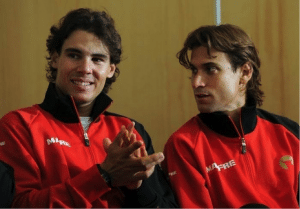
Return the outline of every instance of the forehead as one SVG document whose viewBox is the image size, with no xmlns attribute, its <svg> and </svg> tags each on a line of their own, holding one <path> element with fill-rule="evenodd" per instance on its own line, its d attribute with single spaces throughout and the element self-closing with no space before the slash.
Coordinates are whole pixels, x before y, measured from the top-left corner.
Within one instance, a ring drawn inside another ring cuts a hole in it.
<svg viewBox="0 0 300 209">
<path fill-rule="evenodd" d="M 208 54 L 207 47 L 201 46 L 200 47 L 194 48 L 191 52 L 191 63 L 194 65 L 200 65 L 204 63 L 209 62 L 221 63 L 226 64 L 226 63 L 230 64 L 228 56 L 226 53 L 219 51 L 216 50 L 212 48 L 210 52 L 211 56 Z"/>
<path fill-rule="evenodd" d="M 64 42 L 62 47 L 62 51 L 63 51 L 69 48 L 75 48 L 81 50 L 85 52 L 96 53 L 109 54 L 109 52 L 108 48 L 97 36 L 92 33 L 82 30 L 74 30 L 70 35 Z"/>
</svg>

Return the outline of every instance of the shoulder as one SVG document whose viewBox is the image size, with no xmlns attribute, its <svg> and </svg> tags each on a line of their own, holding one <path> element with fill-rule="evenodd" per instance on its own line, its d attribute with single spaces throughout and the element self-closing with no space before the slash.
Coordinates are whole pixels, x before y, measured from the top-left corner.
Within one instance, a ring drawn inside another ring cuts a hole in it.
<svg viewBox="0 0 300 209">
<path fill-rule="evenodd" d="M 145 129 L 143 125 L 139 122 L 129 117 L 126 117 L 126 116 L 115 113 L 109 112 L 108 113 L 107 111 L 103 113 L 104 116 L 108 118 L 111 118 L 111 120 L 117 121 L 121 123 L 124 122 L 124 123 L 128 122 L 127 123 L 132 121 L 135 122 L 135 129 L 138 131 L 145 131 Z M 124 124 L 122 125 L 127 125 L 125 124 Z"/>
<path fill-rule="evenodd" d="M 257 108 L 257 115 L 258 117 L 268 121 L 269 122 L 273 124 L 278 124 L 283 126 L 291 132 L 298 138 L 299 138 L 299 124 L 296 122 L 286 117 L 281 116 L 273 113 L 271 113 L 265 110 Z"/>
<path fill-rule="evenodd" d="M 201 123 L 200 119 L 198 116 L 198 115 L 193 117 L 183 125 L 176 131 L 171 135 L 166 144 L 166 147 L 171 146 L 181 146 L 185 144 L 185 145 L 194 146 L 194 145 L 196 142 L 200 133 L 201 133 Z"/>
<path fill-rule="evenodd" d="M 119 126 L 123 125 L 127 126 L 130 122 L 134 122 L 135 124 L 135 129 L 143 139 L 145 141 L 146 145 L 149 144 L 151 144 L 151 140 L 149 135 L 145 129 L 145 127 L 139 122 L 131 118 L 127 117 L 126 116 L 106 111 L 106 112 L 103 113 L 103 115 L 106 119 L 106 121 L 115 122 L 119 124 Z"/>
<path fill-rule="evenodd" d="M 11 111 L 4 115 L 0 120 L 0 124 L 2 125 L 7 124 L 5 125 L 11 124 L 12 126 L 12 124 L 16 125 L 19 121 L 19 123 L 30 124 L 36 117 L 36 116 L 40 114 L 41 110 L 38 105 L 32 105 L 34 106 L 19 109 L 17 110 Z"/>
</svg>

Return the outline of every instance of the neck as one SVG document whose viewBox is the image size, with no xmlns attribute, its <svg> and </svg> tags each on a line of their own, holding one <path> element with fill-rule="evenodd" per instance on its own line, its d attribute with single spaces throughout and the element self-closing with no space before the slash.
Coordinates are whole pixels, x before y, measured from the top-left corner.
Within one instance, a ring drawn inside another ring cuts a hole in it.
<svg viewBox="0 0 300 209">
<path fill-rule="evenodd" d="M 95 100 L 89 103 L 80 103 L 75 101 L 78 112 L 80 117 L 89 117 L 91 113 Z M 64 96 L 63 92 L 56 86 L 56 90 L 59 96 L 62 97 Z"/>
<path fill-rule="evenodd" d="M 80 118 L 81 117 L 89 117 L 92 111 L 92 108 L 94 104 L 94 101 L 88 104 L 84 104 L 76 103 L 76 106 L 78 110 Z"/>
<path fill-rule="evenodd" d="M 226 114 L 231 118 L 236 126 L 236 127 L 240 128 L 240 117 L 241 107 L 233 111 L 229 111 L 223 112 Z"/>
</svg>

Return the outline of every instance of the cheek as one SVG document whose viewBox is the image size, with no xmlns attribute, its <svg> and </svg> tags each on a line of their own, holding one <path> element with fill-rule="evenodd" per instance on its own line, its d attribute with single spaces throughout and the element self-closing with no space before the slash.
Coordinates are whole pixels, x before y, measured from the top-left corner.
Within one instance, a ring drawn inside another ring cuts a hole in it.
<svg viewBox="0 0 300 209">
<path fill-rule="evenodd" d="M 235 78 L 230 77 L 232 78 L 227 77 L 227 79 L 225 78 L 221 83 L 220 81 L 218 85 L 221 92 L 222 96 L 226 97 L 231 95 L 235 95 L 237 93 L 238 89 L 238 83 Z"/>
<path fill-rule="evenodd" d="M 105 82 L 108 77 L 108 76 L 110 72 L 108 68 L 102 69 L 104 68 L 97 70 L 96 70 L 94 74 L 95 78 L 96 78 L 101 82 Z"/>
<path fill-rule="evenodd" d="M 61 68 L 57 70 L 57 72 L 56 81 L 61 82 L 63 82 L 67 80 L 68 78 L 67 74 L 68 76 L 68 71 L 67 69 L 63 69 Z"/>
</svg>

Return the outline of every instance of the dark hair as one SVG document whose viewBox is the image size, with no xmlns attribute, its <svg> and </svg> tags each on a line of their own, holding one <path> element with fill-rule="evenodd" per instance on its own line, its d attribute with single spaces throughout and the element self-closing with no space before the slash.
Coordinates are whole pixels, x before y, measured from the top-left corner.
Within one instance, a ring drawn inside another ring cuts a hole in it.
<svg viewBox="0 0 300 209">
<path fill-rule="evenodd" d="M 46 77 L 49 82 L 54 82 L 56 79 L 57 70 L 51 66 L 51 55 L 56 52 L 59 54 L 61 53 L 62 46 L 64 42 L 70 35 L 70 34 L 76 30 L 83 30 L 92 33 L 98 37 L 108 48 L 110 56 L 110 63 L 116 65 L 120 63 L 121 59 L 122 48 L 121 43 L 121 38 L 114 25 L 114 21 L 106 12 L 102 11 L 94 11 L 90 9 L 83 8 L 71 11 L 67 15 L 60 19 L 59 24 L 51 26 L 50 33 L 51 33 L 48 37 L 46 45 L 47 45 L 47 50 L 49 54 L 47 58 L 48 64 L 46 69 L 47 73 Z M 115 72 L 112 78 L 107 78 L 103 90 L 104 93 L 107 93 L 110 88 L 112 83 L 116 81 L 116 79 L 120 73 L 120 71 L 117 66 Z"/>
<path fill-rule="evenodd" d="M 242 29 L 237 26 L 226 24 L 217 26 L 213 25 L 200 27 L 189 34 L 184 44 L 184 46 L 177 54 L 180 64 L 189 69 L 191 68 L 191 64 L 188 55 L 188 51 L 201 46 L 207 47 L 208 53 L 211 57 L 211 50 L 212 48 L 218 51 L 225 52 L 228 56 L 234 72 L 236 72 L 237 68 L 243 65 L 249 61 L 252 66 L 253 70 L 253 74 L 251 79 L 247 84 L 246 95 L 254 98 L 256 105 L 262 106 L 264 93 L 260 90 L 261 82 L 261 77 L 259 69 L 260 67 L 260 61 L 257 50 L 254 44 L 250 38 Z"/>
</svg>

